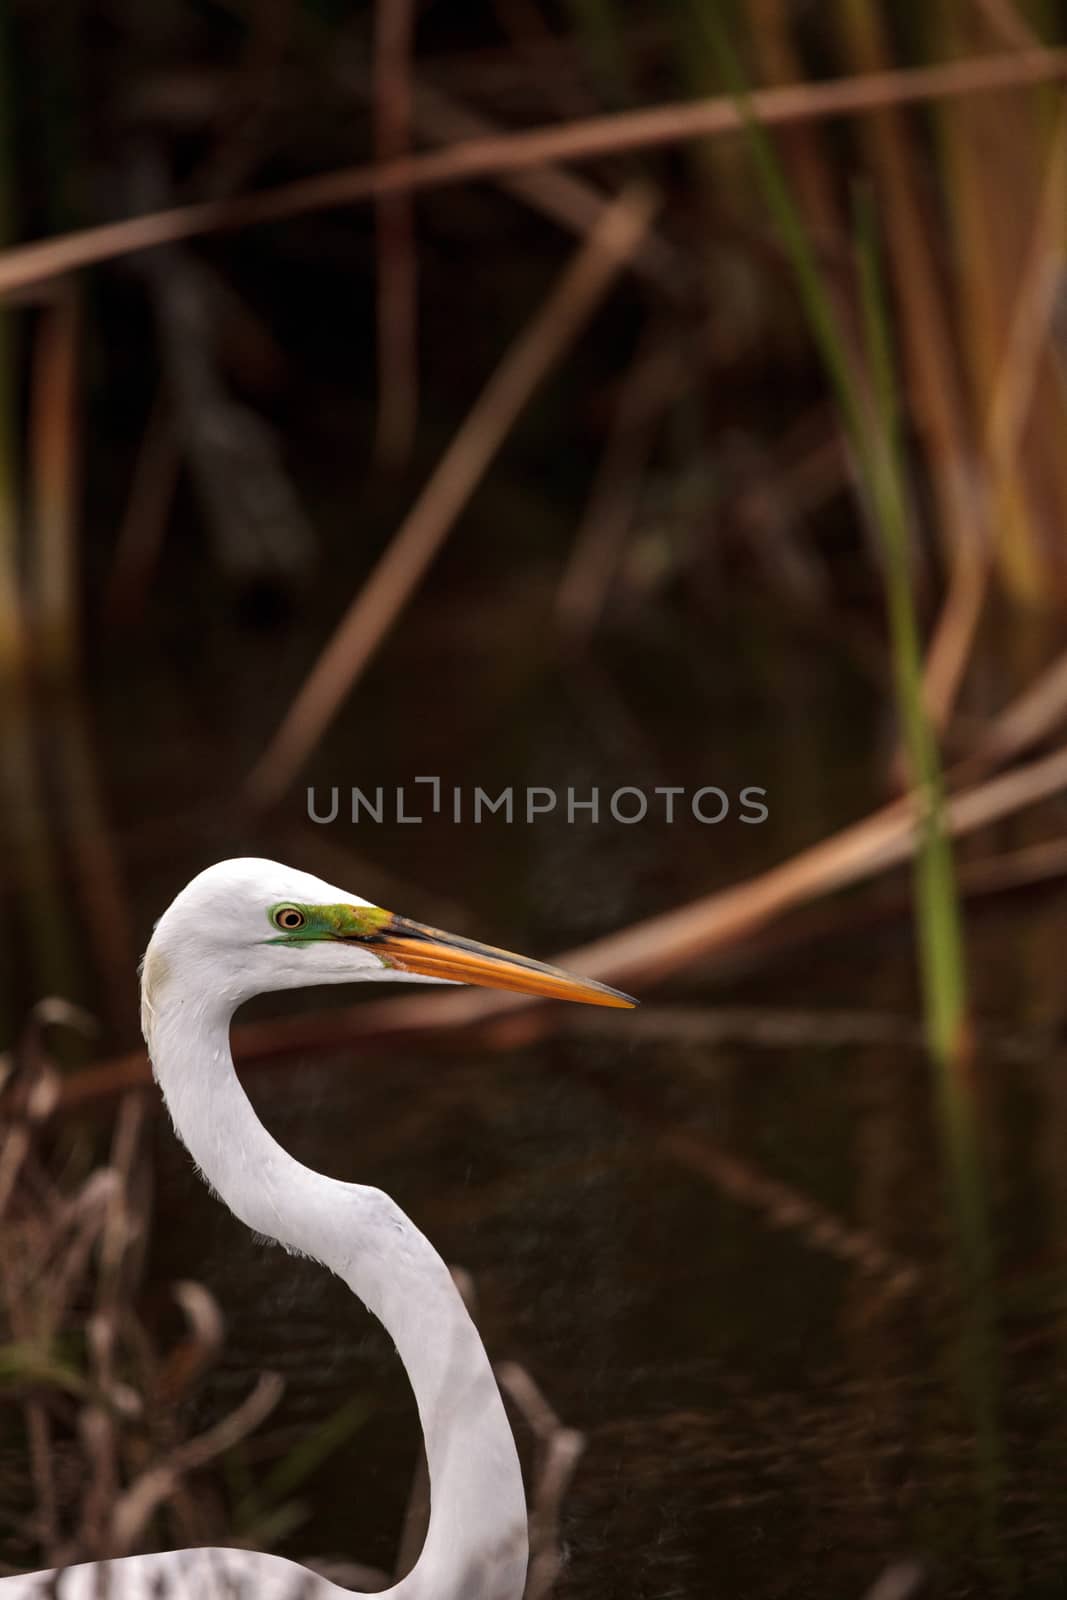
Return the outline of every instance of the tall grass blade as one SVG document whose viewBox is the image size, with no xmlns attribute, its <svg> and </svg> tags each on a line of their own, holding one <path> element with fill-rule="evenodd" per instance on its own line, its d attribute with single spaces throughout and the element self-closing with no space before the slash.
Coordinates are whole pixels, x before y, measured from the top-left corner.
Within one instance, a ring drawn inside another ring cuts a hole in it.
<svg viewBox="0 0 1067 1600">
<path fill-rule="evenodd" d="M 921 650 L 909 572 L 908 514 L 904 473 L 899 450 L 899 418 L 886 303 L 878 268 L 877 248 L 870 210 L 865 206 L 859 248 L 860 288 L 875 413 L 864 450 L 866 485 L 883 547 L 886 592 L 898 703 L 915 790 L 920 798 L 922 843 L 916 857 L 917 914 L 930 1050 L 943 1069 L 968 1055 L 965 962 L 952 855 L 944 823 L 944 792 L 938 749 L 924 705 Z"/>
<path fill-rule="evenodd" d="M 910 585 L 907 493 L 896 440 L 897 405 L 887 323 L 871 250 L 862 251 L 861 285 L 867 322 L 869 382 L 858 376 L 804 225 L 769 138 L 750 110 L 744 78 L 720 22 L 711 10 L 701 12 L 726 82 L 737 98 L 760 183 L 797 279 L 805 313 L 834 390 L 868 507 L 883 546 L 888 609 L 900 714 L 920 807 L 921 844 L 917 857 L 917 912 L 928 1035 L 932 1055 L 943 1069 L 966 1053 L 967 1038 L 963 946 L 950 850 L 942 817 L 944 801 L 939 755 L 923 702 L 921 650 Z"/>
</svg>

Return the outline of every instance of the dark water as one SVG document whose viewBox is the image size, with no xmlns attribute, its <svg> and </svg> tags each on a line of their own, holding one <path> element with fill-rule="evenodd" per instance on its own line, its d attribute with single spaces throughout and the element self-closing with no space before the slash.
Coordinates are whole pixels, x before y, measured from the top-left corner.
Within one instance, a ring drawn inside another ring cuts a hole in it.
<svg viewBox="0 0 1067 1600">
<path fill-rule="evenodd" d="M 896 1557 L 919 1557 L 939 1594 L 1063 1595 L 1067 1572 L 1067 1095 L 1062 1044 L 1064 892 L 1050 889 L 975 906 L 968 932 L 981 1040 L 977 1088 L 987 1160 L 984 1197 L 995 1269 L 986 1290 L 964 1289 L 927 1063 L 908 1029 L 917 1007 L 909 924 L 893 907 L 902 878 L 864 914 L 843 903 L 844 932 L 814 932 L 725 966 L 693 971 L 649 1000 L 745 1010 L 718 1039 L 683 1036 L 672 1019 L 578 1018 L 565 1034 L 508 1052 L 385 1049 L 298 1060 L 246 1079 L 264 1121 L 302 1161 L 386 1188 L 477 1285 L 479 1323 L 493 1358 L 519 1360 L 587 1445 L 564 1509 L 566 1600 L 859 1596 Z M 226 853 L 273 853 L 413 915 L 544 955 L 765 868 L 879 803 L 888 748 L 871 689 L 832 648 L 778 640 L 773 616 L 716 632 L 652 626 L 582 671 L 554 660 L 541 617 L 544 594 L 450 589 L 447 576 L 374 669 L 308 770 L 318 785 L 397 783 L 428 772 L 464 784 L 766 786 L 771 814 L 765 825 L 486 823 L 314 827 L 299 790 L 269 824 L 243 810 L 238 785 L 308 659 L 310 634 L 235 634 L 227 619 L 174 621 L 140 645 L 135 673 L 121 651 L 100 647 L 87 707 L 99 799 L 134 906 L 135 941 L 191 872 Z M 207 1193 L 159 1118 L 149 1300 L 180 1276 L 204 1281 L 229 1322 L 225 1356 L 190 1421 L 203 1425 L 237 1402 L 264 1366 L 285 1375 L 286 1399 L 247 1457 L 256 1472 L 354 1396 L 366 1401 L 363 1425 L 299 1493 L 306 1514 L 280 1548 L 391 1565 L 417 1449 L 415 1418 L 404 1378 L 380 1330 L 327 1273 L 256 1243 Z M 101 1004 L 101 964 L 81 911 L 69 912 L 66 943 L 41 939 L 50 985 Z M 11 965 L 9 1011 L 46 982 L 25 955 Z M 85 818 L 52 790 L 41 815 L 59 840 Z M 802 1012 L 786 1040 L 758 1042 L 751 1016 Z M 968 847 L 986 856 L 1027 836 L 1006 827 Z M 883 1043 L 864 1042 L 859 1018 L 890 1017 Z M 19 889 L 19 861 L 4 869 L 9 897 Z M 1063 818 L 1050 808 L 1037 831 L 1058 832 Z"/>
</svg>

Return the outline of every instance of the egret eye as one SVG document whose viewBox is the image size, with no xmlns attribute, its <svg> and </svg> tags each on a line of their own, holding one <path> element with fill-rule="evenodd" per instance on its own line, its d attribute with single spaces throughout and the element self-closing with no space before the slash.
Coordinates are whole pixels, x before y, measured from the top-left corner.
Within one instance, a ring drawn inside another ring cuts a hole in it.
<svg viewBox="0 0 1067 1600">
<path fill-rule="evenodd" d="M 307 920 L 305 914 L 297 907 L 289 905 L 276 908 L 272 913 L 272 920 L 275 926 L 281 930 L 287 932 L 295 931 L 303 927 Z"/>
</svg>

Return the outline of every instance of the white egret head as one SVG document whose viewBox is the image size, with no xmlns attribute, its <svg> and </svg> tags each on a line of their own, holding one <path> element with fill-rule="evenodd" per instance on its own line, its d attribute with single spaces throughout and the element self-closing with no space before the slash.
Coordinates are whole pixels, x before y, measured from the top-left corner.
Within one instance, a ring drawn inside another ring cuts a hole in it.
<svg viewBox="0 0 1067 1600">
<path fill-rule="evenodd" d="M 635 1003 L 630 997 L 595 981 L 578 978 L 546 964 L 411 921 L 304 872 L 265 859 L 241 858 L 213 864 L 189 882 L 158 921 L 146 954 L 143 989 L 150 1007 L 172 973 L 180 969 L 184 976 L 202 975 L 205 991 L 221 992 L 233 1005 L 258 993 L 312 985 L 374 980 L 464 983 L 607 1006 L 628 1007 Z"/>
</svg>

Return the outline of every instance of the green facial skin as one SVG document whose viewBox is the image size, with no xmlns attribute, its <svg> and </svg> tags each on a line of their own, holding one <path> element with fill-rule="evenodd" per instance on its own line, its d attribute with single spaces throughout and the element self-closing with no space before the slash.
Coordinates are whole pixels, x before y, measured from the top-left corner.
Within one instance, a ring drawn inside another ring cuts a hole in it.
<svg viewBox="0 0 1067 1600">
<path fill-rule="evenodd" d="M 347 905 L 310 905 L 291 902 L 281 902 L 267 910 L 268 922 L 279 931 L 263 942 L 295 946 L 306 945 L 325 940 L 358 940 L 371 942 L 384 931 L 392 920 L 392 914 L 382 908 Z M 290 909 L 300 912 L 305 919 L 302 925 L 291 930 L 277 929 L 276 915 Z"/>
</svg>

